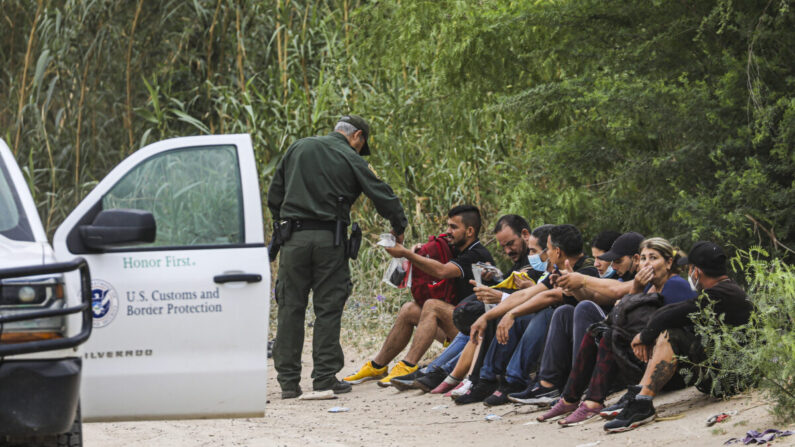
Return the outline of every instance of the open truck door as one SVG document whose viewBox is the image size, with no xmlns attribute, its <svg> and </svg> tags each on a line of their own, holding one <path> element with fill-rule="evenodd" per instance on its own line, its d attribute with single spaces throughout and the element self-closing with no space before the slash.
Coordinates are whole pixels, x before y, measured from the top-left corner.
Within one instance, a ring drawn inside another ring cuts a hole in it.
<svg viewBox="0 0 795 447">
<path fill-rule="evenodd" d="M 264 238 L 261 199 L 252 145 L 249 135 L 229 135 L 178 138 L 155 143 L 137 151 L 113 169 L 73 211 L 55 233 L 53 244 L 57 259 L 85 258 L 91 270 L 93 334 L 83 347 L 82 410 L 85 420 L 109 420 L 246 416 L 263 415 L 265 409 L 268 322 L 270 291 L 270 270 Z"/>
</svg>

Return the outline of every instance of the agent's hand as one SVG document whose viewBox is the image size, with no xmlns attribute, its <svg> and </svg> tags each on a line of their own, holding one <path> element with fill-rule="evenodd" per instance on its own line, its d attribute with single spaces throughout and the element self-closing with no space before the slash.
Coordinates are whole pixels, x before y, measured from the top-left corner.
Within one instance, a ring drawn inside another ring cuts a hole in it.
<svg viewBox="0 0 795 447">
<path fill-rule="evenodd" d="M 470 336 L 470 341 L 476 345 L 479 344 L 487 327 L 487 321 L 483 314 L 471 325 Z"/>
<path fill-rule="evenodd" d="M 492 288 L 484 286 L 477 286 L 477 284 L 474 280 L 470 280 L 470 284 L 475 286 L 473 290 L 478 300 L 486 304 L 497 304 L 501 302 L 502 292 Z"/>
<path fill-rule="evenodd" d="M 403 244 L 404 240 L 404 234 L 402 233 L 399 235 L 395 234 L 394 230 L 393 229 L 390 233 L 395 237 L 396 243 L 401 244 Z"/>
<path fill-rule="evenodd" d="M 508 312 L 503 316 L 498 325 L 496 331 L 496 338 L 498 342 L 503 345 L 507 344 L 509 337 L 509 331 L 515 322 L 515 318 L 512 312 Z"/>
<path fill-rule="evenodd" d="M 652 353 L 652 347 L 642 344 L 640 340 L 640 332 L 632 339 L 631 346 L 636 357 L 641 361 L 645 363 L 649 361 Z"/>
<path fill-rule="evenodd" d="M 406 253 L 410 253 L 408 249 L 407 249 L 400 243 L 396 243 L 395 247 L 383 247 L 392 257 L 397 258 L 401 258 L 406 257 Z"/>
</svg>

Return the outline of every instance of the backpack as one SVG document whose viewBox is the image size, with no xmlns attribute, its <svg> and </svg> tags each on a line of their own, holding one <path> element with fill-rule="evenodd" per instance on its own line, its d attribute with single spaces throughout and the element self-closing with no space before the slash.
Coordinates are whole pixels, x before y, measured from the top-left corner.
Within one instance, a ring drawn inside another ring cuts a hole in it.
<svg viewBox="0 0 795 447">
<path fill-rule="evenodd" d="M 611 311 L 606 320 L 609 327 L 608 336 L 618 370 L 624 383 L 639 383 L 645 371 L 645 364 L 636 358 L 631 346 L 631 341 L 639 332 L 645 328 L 653 313 L 663 305 L 663 296 L 657 293 L 646 294 L 642 293 L 625 295 Z"/>
<path fill-rule="evenodd" d="M 425 301 L 429 299 L 441 299 L 448 303 L 455 304 L 455 287 L 454 279 L 444 279 L 440 280 L 431 276 L 420 269 L 416 268 L 412 264 L 410 272 L 412 276 L 411 289 L 411 293 L 415 301 L 422 307 Z M 430 258 L 444 264 L 450 261 L 453 257 L 453 253 L 445 233 L 437 236 L 430 236 L 427 243 L 421 246 L 417 253 L 421 256 Z"/>
</svg>

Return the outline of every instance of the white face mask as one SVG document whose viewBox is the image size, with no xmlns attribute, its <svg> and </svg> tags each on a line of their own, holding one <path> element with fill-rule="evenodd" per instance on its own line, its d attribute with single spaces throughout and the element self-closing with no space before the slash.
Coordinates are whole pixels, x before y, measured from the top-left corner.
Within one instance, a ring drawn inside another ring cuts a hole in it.
<svg viewBox="0 0 795 447">
<path fill-rule="evenodd" d="M 693 277 L 689 274 L 688 275 L 688 281 L 690 286 L 693 291 L 698 291 L 699 279 L 695 279 L 694 281 Z"/>
<path fill-rule="evenodd" d="M 541 261 L 540 254 L 534 254 L 528 256 L 528 260 L 531 267 L 535 270 L 541 272 L 545 272 L 547 268 L 548 262 L 546 261 Z"/>
</svg>

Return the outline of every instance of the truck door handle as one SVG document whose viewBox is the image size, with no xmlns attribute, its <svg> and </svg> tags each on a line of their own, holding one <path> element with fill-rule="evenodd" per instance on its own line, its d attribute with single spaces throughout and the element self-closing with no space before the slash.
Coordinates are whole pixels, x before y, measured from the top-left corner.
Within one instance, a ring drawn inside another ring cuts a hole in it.
<svg viewBox="0 0 795 447">
<path fill-rule="evenodd" d="M 238 273 L 236 274 L 226 274 L 218 275 L 214 276 L 214 282 L 220 284 L 232 282 L 248 282 L 246 283 L 261 282 L 262 280 L 262 275 L 258 274 Z"/>
</svg>

